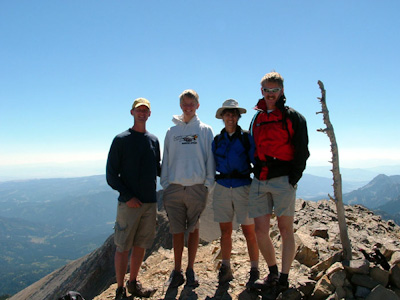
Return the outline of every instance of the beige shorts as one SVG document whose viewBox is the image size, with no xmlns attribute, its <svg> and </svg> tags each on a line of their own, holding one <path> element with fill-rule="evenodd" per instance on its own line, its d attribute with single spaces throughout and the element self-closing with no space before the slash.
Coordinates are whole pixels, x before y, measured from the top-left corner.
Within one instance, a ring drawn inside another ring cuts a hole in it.
<svg viewBox="0 0 400 300">
<path fill-rule="evenodd" d="M 141 207 L 137 208 L 129 208 L 125 202 L 118 202 L 117 212 L 117 216 L 114 229 L 115 229 L 114 242 L 117 247 L 117 251 L 121 252 L 129 250 L 135 246 L 147 249 L 151 247 L 154 240 L 156 229 L 156 218 L 157 212 L 156 203 L 143 203 Z"/>
<path fill-rule="evenodd" d="M 221 223 L 232 222 L 235 214 L 237 222 L 242 225 L 250 225 L 254 223 L 254 220 L 248 217 L 248 205 L 249 193 L 250 185 L 243 186 L 234 188 L 228 188 L 216 183 L 214 190 L 213 199 L 214 221 Z"/>
<path fill-rule="evenodd" d="M 256 178 L 253 179 L 250 189 L 249 198 L 249 217 L 255 218 L 261 216 L 274 212 L 276 216 L 294 216 L 295 209 L 296 189 L 289 183 L 288 176 L 282 176 L 263 181 L 260 181 Z"/>
<path fill-rule="evenodd" d="M 186 231 L 191 232 L 199 228 L 199 221 L 201 214 L 204 210 L 207 202 L 208 190 L 203 184 L 198 184 L 191 186 L 184 186 L 177 184 L 170 184 L 164 192 L 163 199 L 164 207 L 167 213 L 170 225 L 170 233 L 175 234 L 181 233 Z"/>
</svg>

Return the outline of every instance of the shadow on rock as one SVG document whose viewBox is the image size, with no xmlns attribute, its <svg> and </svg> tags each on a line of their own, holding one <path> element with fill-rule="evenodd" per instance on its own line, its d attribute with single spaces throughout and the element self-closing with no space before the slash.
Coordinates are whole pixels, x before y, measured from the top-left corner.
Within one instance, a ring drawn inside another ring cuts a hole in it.
<svg viewBox="0 0 400 300">
<path fill-rule="evenodd" d="M 239 300 L 258 300 L 259 298 L 259 291 L 254 289 L 254 290 L 245 289 L 239 294 L 238 299 Z"/>
<path fill-rule="evenodd" d="M 206 300 L 231 300 L 232 298 L 228 291 L 230 286 L 228 281 L 228 283 L 227 283 L 223 285 L 219 285 L 213 297 L 206 296 Z"/>
<path fill-rule="evenodd" d="M 184 289 L 181 292 L 179 298 L 181 300 L 197 300 L 198 298 L 198 296 L 193 287 L 185 286 L 184 285 Z M 171 288 L 169 287 L 166 292 L 164 299 L 165 300 L 176 300 L 177 298 L 178 292 L 178 288 Z"/>
</svg>

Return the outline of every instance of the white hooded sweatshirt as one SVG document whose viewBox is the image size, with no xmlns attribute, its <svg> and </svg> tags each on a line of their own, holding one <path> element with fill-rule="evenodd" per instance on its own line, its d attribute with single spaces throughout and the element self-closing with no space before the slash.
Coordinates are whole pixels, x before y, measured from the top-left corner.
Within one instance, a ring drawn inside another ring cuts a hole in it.
<svg viewBox="0 0 400 300">
<path fill-rule="evenodd" d="M 164 150 L 163 155 L 161 176 L 160 183 L 165 190 L 171 184 L 179 184 L 185 186 L 191 186 L 197 184 L 203 184 L 210 190 L 214 183 L 215 171 L 215 164 L 211 146 L 214 137 L 212 129 L 209 125 L 202 123 L 196 114 L 187 124 L 183 120 L 183 115 L 180 116 L 174 115 L 172 121 L 177 125 L 172 127 L 167 131 L 164 143 Z"/>
</svg>

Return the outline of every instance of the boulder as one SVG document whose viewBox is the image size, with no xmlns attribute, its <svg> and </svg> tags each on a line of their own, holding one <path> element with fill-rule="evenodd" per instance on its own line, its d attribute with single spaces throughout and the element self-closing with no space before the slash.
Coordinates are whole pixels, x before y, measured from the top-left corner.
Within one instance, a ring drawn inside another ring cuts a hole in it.
<svg viewBox="0 0 400 300">
<path fill-rule="evenodd" d="M 344 265 L 345 270 L 351 274 L 369 274 L 369 268 L 370 264 L 368 260 L 363 259 L 359 259 L 357 260 L 351 260 L 347 262 L 343 262 L 343 267 Z"/>
<path fill-rule="evenodd" d="M 385 287 L 388 285 L 389 279 L 389 272 L 380 268 L 376 266 L 370 269 L 370 277 L 376 281 L 380 284 Z"/>
<path fill-rule="evenodd" d="M 396 294 L 396 293 L 386 288 L 381 285 L 379 285 L 375 287 L 366 298 L 366 300 L 398 300 L 400 299 Z"/>
<path fill-rule="evenodd" d="M 393 266 L 390 271 L 390 275 L 389 278 L 390 284 L 398 288 L 400 288 L 400 264 L 397 264 Z"/>
<path fill-rule="evenodd" d="M 334 293 L 335 289 L 335 288 L 331 283 L 328 277 L 329 276 L 324 275 L 317 283 L 313 292 L 310 298 L 310 299 L 315 300 L 325 299 L 330 295 Z"/>
<path fill-rule="evenodd" d="M 379 284 L 379 283 L 370 277 L 370 276 L 362 274 L 354 274 L 351 278 L 351 282 L 356 285 L 359 286 L 365 287 L 371 290 Z"/>
</svg>

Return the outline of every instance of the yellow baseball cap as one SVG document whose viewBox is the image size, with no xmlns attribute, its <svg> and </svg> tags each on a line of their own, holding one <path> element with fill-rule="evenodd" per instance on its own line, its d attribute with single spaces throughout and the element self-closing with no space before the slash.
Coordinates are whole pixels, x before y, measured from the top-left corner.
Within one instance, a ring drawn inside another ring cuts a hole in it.
<svg viewBox="0 0 400 300">
<path fill-rule="evenodd" d="M 136 108 L 143 105 L 149 108 L 150 109 L 151 109 L 150 104 L 150 103 L 147 99 L 143 98 L 136 98 L 132 106 L 132 109 Z"/>
</svg>

